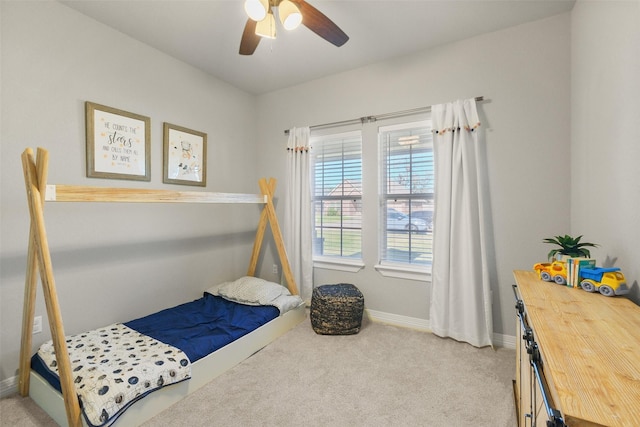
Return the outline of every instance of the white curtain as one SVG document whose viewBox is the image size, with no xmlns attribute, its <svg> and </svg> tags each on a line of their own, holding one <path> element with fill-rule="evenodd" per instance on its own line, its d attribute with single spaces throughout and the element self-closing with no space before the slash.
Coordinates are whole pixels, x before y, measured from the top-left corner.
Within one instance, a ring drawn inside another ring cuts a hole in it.
<svg viewBox="0 0 640 427">
<path fill-rule="evenodd" d="M 283 234 L 285 246 L 293 274 L 299 289 L 301 298 L 306 301 L 310 300 L 312 291 L 312 216 L 310 172 L 310 151 L 309 141 L 310 131 L 309 127 L 290 129 L 287 147 L 287 175 Z"/>
<path fill-rule="evenodd" d="M 474 99 L 431 106 L 434 133 L 435 197 L 432 285 L 430 312 L 430 327 L 434 334 L 471 344 L 478 347 L 492 345 L 493 334 L 491 296 L 487 256 L 485 206 L 487 198 L 483 181 L 484 165 L 479 164 L 479 136 L 477 130 L 480 124 Z"/>
</svg>

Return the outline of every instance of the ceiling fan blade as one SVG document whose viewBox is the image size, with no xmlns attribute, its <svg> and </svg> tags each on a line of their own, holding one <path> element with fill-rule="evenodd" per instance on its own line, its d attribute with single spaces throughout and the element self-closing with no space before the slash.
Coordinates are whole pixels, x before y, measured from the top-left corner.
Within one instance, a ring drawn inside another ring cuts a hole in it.
<svg viewBox="0 0 640 427">
<path fill-rule="evenodd" d="M 260 41 L 261 37 L 255 34 L 255 31 L 257 22 L 251 19 L 248 19 L 244 29 L 240 45 L 239 52 L 242 55 L 252 55 L 256 49 Z"/>
<path fill-rule="evenodd" d="M 310 4 L 303 0 L 290 0 L 298 6 L 303 17 L 302 24 L 303 24 L 318 35 L 336 46 L 340 47 L 348 41 L 349 37 L 332 21 L 326 16 Z"/>
</svg>

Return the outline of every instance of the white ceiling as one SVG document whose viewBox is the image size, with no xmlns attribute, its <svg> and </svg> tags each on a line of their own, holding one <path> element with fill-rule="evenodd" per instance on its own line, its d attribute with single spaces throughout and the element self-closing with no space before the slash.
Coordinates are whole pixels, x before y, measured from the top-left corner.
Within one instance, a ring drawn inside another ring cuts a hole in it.
<svg viewBox="0 0 640 427">
<path fill-rule="evenodd" d="M 343 46 L 338 48 L 322 39 L 304 26 L 289 32 L 279 27 L 276 40 L 263 39 L 252 56 L 242 56 L 238 54 L 240 40 L 247 18 L 243 9 L 243 0 L 59 0 L 68 6 L 82 13 L 250 93 L 261 94 L 358 67 L 423 50 L 439 45 L 554 15 L 571 10 L 574 0 L 355 0 L 307 0 L 336 23 L 351 39 Z"/>
</svg>

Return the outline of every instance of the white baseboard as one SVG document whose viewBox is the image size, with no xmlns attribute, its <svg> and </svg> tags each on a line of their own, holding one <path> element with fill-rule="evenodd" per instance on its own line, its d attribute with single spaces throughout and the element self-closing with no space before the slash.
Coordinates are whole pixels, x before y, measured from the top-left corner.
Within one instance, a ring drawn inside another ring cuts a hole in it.
<svg viewBox="0 0 640 427">
<path fill-rule="evenodd" d="M 427 332 L 431 332 L 430 325 L 428 320 L 394 314 L 367 309 L 365 311 L 369 319 L 373 321 L 389 324 L 394 326 L 405 327 Z"/>
<path fill-rule="evenodd" d="M 507 335 L 495 333 L 493 335 L 493 340 L 494 346 L 498 347 L 502 347 L 508 349 L 515 350 L 516 346 L 516 337 L 514 336 Z"/>
<path fill-rule="evenodd" d="M 0 382 L 0 398 L 3 398 L 15 393 L 17 393 L 18 389 L 17 384 L 18 386 L 18 377 L 14 376 L 1 381 Z"/>
<path fill-rule="evenodd" d="M 430 327 L 430 322 L 425 319 L 416 318 L 387 313 L 369 309 L 364 310 L 370 320 L 377 322 L 384 323 L 396 326 L 409 328 L 426 332 L 431 332 Z M 515 349 L 515 336 L 493 333 L 493 340 L 494 346 L 510 349 Z"/>
</svg>

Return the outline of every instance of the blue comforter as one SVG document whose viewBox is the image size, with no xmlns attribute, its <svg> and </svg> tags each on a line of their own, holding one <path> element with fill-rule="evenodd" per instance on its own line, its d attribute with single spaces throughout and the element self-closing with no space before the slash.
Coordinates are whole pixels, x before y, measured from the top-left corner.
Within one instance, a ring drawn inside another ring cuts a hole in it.
<svg viewBox="0 0 640 427">
<path fill-rule="evenodd" d="M 215 296 L 205 292 L 202 298 L 185 303 L 123 324 L 141 333 L 178 348 L 185 352 L 192 363 L 252 331 L 279 316 L 279 310 L 273 306 L 250 306 L 228 301 L 221 297 Z"/>
</svg>

